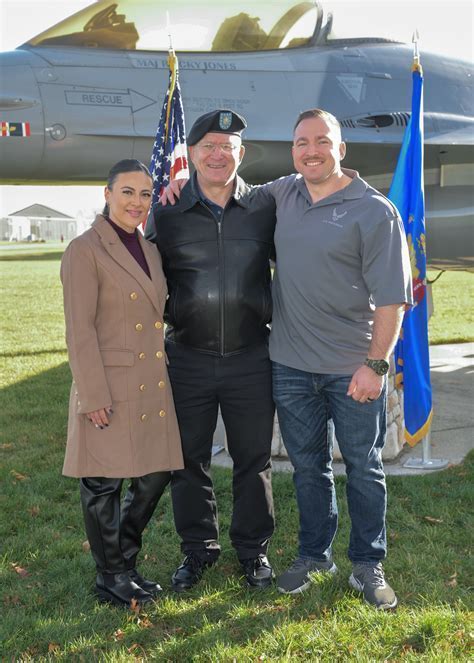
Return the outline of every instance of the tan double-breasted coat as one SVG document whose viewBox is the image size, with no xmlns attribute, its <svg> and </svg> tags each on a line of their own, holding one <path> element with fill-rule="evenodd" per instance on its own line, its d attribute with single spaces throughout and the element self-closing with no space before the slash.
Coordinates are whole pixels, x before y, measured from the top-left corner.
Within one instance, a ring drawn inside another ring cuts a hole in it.
<svg viewBox="0 0 474 663">
<path fill-rule="evenodd" d="M 136 477 L 158 471 L 181 469 L 183 465 L 179 432 L 166 365 L 163 332 L 163 315 L 167 289 L 159 255 L 155 246 L 140 236 L 140 241 L 151 275 L 151 280 L 125 247 L 111 225 L 100 214 L 90 229 L 72 241 L 64 254 L 61 266 L 61 278 L 63 282 L 66 338 L 73 381 L 70 397 L 67 443 L 63 474 L 75 477 L 99 476 L 117 478 Z M 113 410 L 108 428 L 98 429 L 87 419 L 86 413 L 110 406 Z"/>
</svg>

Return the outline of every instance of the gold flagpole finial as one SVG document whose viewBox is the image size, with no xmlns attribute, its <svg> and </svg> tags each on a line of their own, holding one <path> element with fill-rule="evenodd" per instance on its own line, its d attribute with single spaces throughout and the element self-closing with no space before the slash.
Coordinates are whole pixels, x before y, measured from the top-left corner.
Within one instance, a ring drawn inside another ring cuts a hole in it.
<svg viewBox="0 0 474 663">
<path fill-rule="evenodd" d="M 416 28 L 412 36 L 413 50 L 413 60 L 412 71 L 418 71 L 422 75 L 422 69 L 421 65 L 418 45 L 419 37 L 419 33 Z"/>
</svg>

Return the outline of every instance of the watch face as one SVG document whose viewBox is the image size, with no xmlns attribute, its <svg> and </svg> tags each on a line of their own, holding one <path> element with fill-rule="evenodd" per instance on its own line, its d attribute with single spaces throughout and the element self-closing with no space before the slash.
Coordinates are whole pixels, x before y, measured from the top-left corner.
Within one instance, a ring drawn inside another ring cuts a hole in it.
<svg viewBox="0 0 474 663">
<path fill-rule="evenodd" d="M 389 363 L 382 359 L 378 360 L 376 359 L 372 359 L 366 358 L 365 364 L 369 367 L 378 375 L 382 376 L 388 373 L 389 367 Z"/>
</svg>

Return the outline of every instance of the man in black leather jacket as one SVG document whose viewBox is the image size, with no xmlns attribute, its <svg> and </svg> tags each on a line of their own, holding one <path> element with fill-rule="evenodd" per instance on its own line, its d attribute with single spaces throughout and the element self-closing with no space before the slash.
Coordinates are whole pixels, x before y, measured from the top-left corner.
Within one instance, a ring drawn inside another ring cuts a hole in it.
<svg viewBox="0 0 474 663">
<path fill-rule="evenodd" d="M 155 205 L 147 224 L 146 237 L 157 244 L 168 284 L 169 296 L 165 317 L 167 323 L 166 348 L 169 361 L 169 372 L 182 440 L 185 469 L 174 473 L 171 486 L 175 521 L 185 559 L 173 575 L 172 584 L 175 591 L 185 591 L 199 581 L 205 568 L 211 566 L 219 555 L 217 507 L 210 472 L 212 441 L 219 405 L 226 430 L 228 449 L 233 461 L 233 509 L 230 536 L 249 586 L 262 588 L 271 585 L 273 573 L 266 554 L 274 523 L 271 477 L 271 446 L 274 410 L 267 342 L 271 312 L 271 278 L 269 260 L 273 253 L 273 235 L 276 221 L 274 199 L 263 191 L 251 188 L 236 174 L 244 153 L 240 135 L 247 124 L 243 118 L 233 111 L 217 110 L 197 118 L 188 136 L 189 150 L 196 172 L 182 191 L 179 203 L 174 206 Z"/>
</svg>

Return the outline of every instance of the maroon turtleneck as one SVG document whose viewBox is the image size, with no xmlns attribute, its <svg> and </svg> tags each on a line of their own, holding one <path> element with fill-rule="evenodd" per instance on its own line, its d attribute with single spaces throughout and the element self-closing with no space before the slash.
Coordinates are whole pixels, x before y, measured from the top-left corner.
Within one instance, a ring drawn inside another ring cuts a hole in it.
<svg viewBox="0 0 474 663">
<path fill-rule="evenodd" d="M 121 241 L 126 248 L 142 268 L 149 278 L 151 278 L 150 272 L 141 246 L 139 241 L 137 228 L 132 234 L 123 229 L 115 223 L 107 216 L 104 217 L 112 227 L 115 230 Z"/>
</svg>

